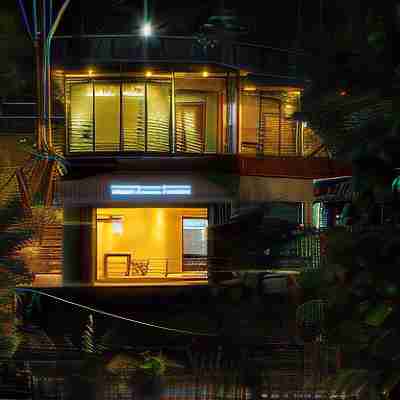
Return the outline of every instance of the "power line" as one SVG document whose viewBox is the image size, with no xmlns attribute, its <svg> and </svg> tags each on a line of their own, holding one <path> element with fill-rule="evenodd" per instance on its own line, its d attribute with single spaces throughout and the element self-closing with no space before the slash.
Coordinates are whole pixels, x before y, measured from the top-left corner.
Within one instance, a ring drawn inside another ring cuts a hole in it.
<svg viewBox="0 0 400 400">
<path fill-rule="evenodd" d="M 85 309 L 92 312 L 126 321 L 145 326 L 178 333 L 190 335 L 214 337 L 218 335 L 213 333 L 198 332 L 167 327 L 151 323 L 141 321 L 125 317 L 112 313 L 111 313 L 91 307 L 87 306 L 68 300 L 43 292 L 34 289 L 24 288 L 16 288 L 16 291 L 29 292 L 49 297 L 56 300 Z"/>
</svg>

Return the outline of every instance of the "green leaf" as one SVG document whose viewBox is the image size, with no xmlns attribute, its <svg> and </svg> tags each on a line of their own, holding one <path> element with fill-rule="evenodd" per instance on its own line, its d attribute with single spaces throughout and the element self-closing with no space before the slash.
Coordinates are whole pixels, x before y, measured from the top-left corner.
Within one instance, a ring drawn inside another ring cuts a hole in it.
<svg viewBox="0 0 400 400">
<path fill-rule="evenodd" d="M 389 315 L 393 312 L 393 307 L 384 303 L 381 303 L 377 305 L 368 310 L 365 319 L 365 323 L 372 326 L 377 327 L 381 326 Z"/>
</svg>

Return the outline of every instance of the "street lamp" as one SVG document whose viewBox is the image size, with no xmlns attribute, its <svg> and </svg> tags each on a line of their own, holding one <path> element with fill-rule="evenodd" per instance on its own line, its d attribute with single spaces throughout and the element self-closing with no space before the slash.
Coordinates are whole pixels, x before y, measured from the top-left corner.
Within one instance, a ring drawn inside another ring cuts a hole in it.
<svg viewBox="0 0 400 400">
<path fill-rule="evenodd" d="M 151 36 L 152 34 L 152 27 L 150 23 L 148 22 L 149 23 L 145 23 L 142 28 L 142 36 L 147 37 Z"/>
</svg>

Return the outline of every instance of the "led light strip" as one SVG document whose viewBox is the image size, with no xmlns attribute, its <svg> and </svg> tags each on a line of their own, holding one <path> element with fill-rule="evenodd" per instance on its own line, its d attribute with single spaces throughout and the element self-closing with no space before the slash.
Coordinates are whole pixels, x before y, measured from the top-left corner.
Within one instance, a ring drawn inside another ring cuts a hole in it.
<svg viewBox="0 0 400 400">
<path fill-rule="evenodd" d="M 192 195 L 191 185 L 111 185 L 111 195 L 139 196 L 153 196 L 176 195 Z"/>
</svg>

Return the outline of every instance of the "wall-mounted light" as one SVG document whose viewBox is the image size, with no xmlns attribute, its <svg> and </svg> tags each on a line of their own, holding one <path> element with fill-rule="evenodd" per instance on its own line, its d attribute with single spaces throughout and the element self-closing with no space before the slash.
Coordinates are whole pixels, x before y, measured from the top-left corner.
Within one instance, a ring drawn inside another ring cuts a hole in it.
<svg viewBox="0 0 400 400">
<path fill-rule="evenodd" d="M 93 69 L 89 69 L 88 72 L 89 76 L 93 75 L 94 72 Z"/>
<path fill-rule="evenodd" d="M 209 76 L 209 72 L 207 71 L 203 71 L 202 74 L 203 77 L 208 77 Z"/>
<path fill-rule="evenodd" d="M 151 77 L 152 76 L 152 72 L 150 71 L 146 71 L 145 74 L 146 77 Z"/>
<path fill-rule="evenodd" d="M 244 86 L 243 90 L 246 91 L 255 91 L 258 89 L 254 86 Z"/>
<path fill-rule="evenodd" d="M 145 23 L 142 28 L 142 36 L 147 37 L 151 36 L 152 34 L 152 27 L 150 23 Z"/>
</svg>

